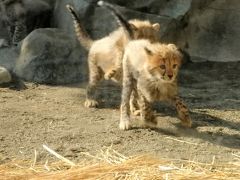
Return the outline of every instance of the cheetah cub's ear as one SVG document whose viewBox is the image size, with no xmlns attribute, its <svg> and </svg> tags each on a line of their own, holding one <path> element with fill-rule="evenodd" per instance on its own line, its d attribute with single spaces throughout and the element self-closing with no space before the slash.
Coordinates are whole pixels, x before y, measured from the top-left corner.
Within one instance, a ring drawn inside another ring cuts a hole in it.
<svg viewBox="0 0 240 180">
<path fill-rule="evenodd" d="M 147 55 L 152 56 L 153 54 L 153 53 L 149 48 L 145 47 L 144 48 L 144 49 L 147 54 Z"/>
<path fill-rule="evenodd" d="M 178 60 L 181 65 L 182 63 L 183 53 L 181 51 L 176 45 L 172 44 L 168 44 L 168 46 L 172 51 L 175 56 Z"/>
<path fill-rule="evenodd" d="M 160 29 L 160 24 L 158 23 L 153 24 L 152 26 L 154 30 L 159 31 Z"/>
<path fill-rule="evenodd" d="M 137 31 L 138 29 L 133 23 L 129 23 L 130 26 L 133 31 Z"/>
</svg>

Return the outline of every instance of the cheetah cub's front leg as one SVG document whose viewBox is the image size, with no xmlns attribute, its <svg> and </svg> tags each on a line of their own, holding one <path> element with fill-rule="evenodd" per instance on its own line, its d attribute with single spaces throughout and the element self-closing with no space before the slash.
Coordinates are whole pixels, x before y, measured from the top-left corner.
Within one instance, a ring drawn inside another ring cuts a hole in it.
<svg viewBox="0 0 240 180">
<path fill-rule="evenodd" d="M 94 108 L 98 107 L 99 104 L 96 99 L 94 95 L 94 94 L 96 90 L 96 84 L 89 84 L 87 87 L 86 99 L 84 103 L 84 106 L 88 108 Z"/>
<path fill-rule="evenodd" d="M 86 107 L 91 108 L 95 108 L 99 105 L 97 100 L 96 99 L 96 93 L 95 95 L 97 85 L 100 81 L 101 80 L 103 75 L 102 73 L 94 62 L 91 56 L 89 54 L 89 61 L 88 59 L 89 65 L 89 83 L 87 87 L 86 95 L 86 99 L 84 105 Z"/>
<path fill-rule="evenodd" d="M 179 119 L 180 119 L 183 126 L 191 128 L 190 127 L 192 126 L 192 122 L 191 118 L 189 114 L 189 111 L 187 107 L 184 103 L 182 99 L 180 97 L 176 97 L 174 98 L 173 99 L 173 103 L 175 106 L 178 113 Z"/>
<path fill-rule="evenodd" d="M 141 118 L 144 123 L 144 126 L 149 127 L 153 127 L 157 125 L 157 121 L 156 118 L 153 113 L 152 110 L 150 102 L 145 98 L 143 94 L 139 93 L 139 103 L 141 115 Z"/>
<path fill-rule="evenodd" d="M 126 130 L 130 129 L 130 106 L 129 101 L 130 103 L 130 97 L 133 90 L 133 80 L 131 75 L 128 69 L 126 61 L 123 65 L 123 69 L 124 67 L 125 69 L 123 72 L 122 93 L 121 102 L 120 117 L 120 121 L 119 128 L 122 130 Z"/>
<path fill-rule="evenodd" d="M 141 113 L 139 105 L 139 98 L 138 93 L 136 87 L 134 87 L 130 97 L 130 103 L 129 101 L 130 105 L 130 111 L 132 115 L 136 116 L 140 116 Z"/>
<path fill-rule="evenodd" d="M 118 71 L 119 73 L 122 69 L 122 65 L 123 51 L 122 49 L 118 49 L 118 51 L 116 53 L 116 61 L 114 67 L 113 67 L 104 74 L 104 79 L 109 80 L 114 77 L 117 73 Z"/>
<path fill-rule="evenodd" d="M 121 106 L 121 114 L 119 126 L 120 130 L 126 130 L 130 129 L 131 125 L 130 127 L 130 122 L 129 109 L 129 105 L 127 104 L 122 103 Z"/>
<path fill-rule="evenodd" d="M 132 85 L 131 81 L 124 81 L 123 84 L 122 95 L 121 110 L 120 108 L 121 113 L 120 120 L 119 128 L 122 130 L 126 130 L 130 129 L 130 106 L 129 101 L 130 103 L 130 97 L 132 89 L 131 87 Z"/>
</svg>

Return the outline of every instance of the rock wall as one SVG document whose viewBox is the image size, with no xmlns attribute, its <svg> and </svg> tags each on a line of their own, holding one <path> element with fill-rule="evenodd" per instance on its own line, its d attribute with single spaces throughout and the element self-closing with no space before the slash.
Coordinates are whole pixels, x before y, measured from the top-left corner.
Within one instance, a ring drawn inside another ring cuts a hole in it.
<svg viewBox="0 0 240 180">
<path fill-rule="evenodd" d="M 240 61 L 240 50 L 239 52 L 240 45 L 240 38 L 239 34 L 240 30 L 240 4 L 238 0 L 193 0 L 192 3 L 191 8 L 185 16 L 186 26 L 178 30 L 182 33 L 176 39 L 176 43 L 179 44 L 185 43 L 185 47 L 191 56 L 193 61 L 200 61 L 204 60 L 224 62 L 235 61 Z"/>
<path fill-rule="evenodd" d="M 23 0 L 27 7 L 29 18 L 28 24 L 30 31 L 34 31 L 17 47 L 7 47 L 5 42 L 7 31 L 1 24 L 1 17 L 0 21 L 0 58 L 0 65 L 16 70 L 17 74 L 26 80 L 44 83 L 62 84 L 76 82 L 87 79 L 86 51 L 80 46 L 76 39 L 71 18 L 65 7 L 66 3 L 74 6 L 83 24 L 90 35 L 94 39 L 101 38 L 117 28 L 115 20 L 108 10 L 96 6 L 96 0 L 36 0 L 36 4 L 31 5 L 31 0 Z M 158 22 L 162 25 L 160 34 L 162 42 L 168 42 L 175 43 L 189 53 L 190 57 L 193 62 L 206 61 L 206 60 L 224 62 L 240 60 L 240 38 L 239 34 L 240 30 L 240 4 L 238 0 L 150 0 L 146 1 L 140 0 L 131 1 L 119 0 L 108 0 L 108 2 L 114 3 L 127 19 L 148 19 L 153 22 Z M 46 44 L 50 45 L 51 49 L 55 51 L 62 51 L 63 47 L 72 48 L 68 55 L 52 55 L 49 50 L 47 55 L 42 49 L 46 48 Z M 55 33 L 57 38 L 60 34 L 65 37 L 65 43 L 61 42 L 61 48 L 58 44 L 60 40 L 55 42 L 54 35 L 50 36 L 46 36 L 50 30 Z M 34 67 L 32 65 L 40 65 L 41 61 L 47 69 L 45 75 L 43 69 Z M 40 30 L 33 30 L 39 28 L 58 28 L 59 30 L 54 29 Z M 38 58 L 33 58 L 34 54 L 29 53 L 38 51 Z M 35 62 L 29 66 L 23 63 L 33 61 Z M 28 47 L 29 52 L 25 53 L 24 47 Z M 61 69 L 64 63 L 65 70 Z M 54 66 L 47 65 L 53 63 Z M 40 75 L 37 78 L 36 73 Z M 35 38 L 35 41 L 30 40 Z M 39 60 L 43 57 L 44 60 Z M 38 44 L 35 42 L 42 42 Z"/>
<path fill-rule="evenodd" d="M 236 61 L 240 61 L 240 51 L 238 50 L 240 47 L 239 39 L 240 25 L 240 4 L 238 0 L 161 0 L 163 1 L 155 0 L 144 1 L 142 0 L 129 1 L 119 0 L 109 0 L 109 2 L 116 4 L 121 12 L 129 19 L 136 18 L 145 19 L 149 19 L 153 22 L 161 22 L 161 38 L 163 42 L 170 42 L 175 43 L 179 46 L 184 49 L 190 54 L 192 61 L 196 62 L 209 60 L 210 61 L 217 61 L 221 62 Z M 54 12 L 55 20 L 54 20 L 56 27 L 62 28 L 71 35 L 73 31 L 70 17 L 67 12 L 63 10 L 66 3 L 73 4 L 76 8 L 86 28 L 93 38 L 100 38 L 106 35 L 117 27 L 116 23 L 111 15 L 107 10 L 93 5 L 94 1 L 63 0 L 59 0 Z"/>
</svg>

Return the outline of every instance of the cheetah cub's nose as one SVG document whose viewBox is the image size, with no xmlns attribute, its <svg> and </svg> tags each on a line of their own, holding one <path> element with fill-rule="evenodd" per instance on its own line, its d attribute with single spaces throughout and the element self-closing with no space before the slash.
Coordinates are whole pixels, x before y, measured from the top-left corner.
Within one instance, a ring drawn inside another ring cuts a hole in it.
<svg viewBox="0 0 240 180">
<path fill-rule="evenodd" d="M 168 75 L 169 79 L 172 79 L 173 75 Z"/>
</svg>

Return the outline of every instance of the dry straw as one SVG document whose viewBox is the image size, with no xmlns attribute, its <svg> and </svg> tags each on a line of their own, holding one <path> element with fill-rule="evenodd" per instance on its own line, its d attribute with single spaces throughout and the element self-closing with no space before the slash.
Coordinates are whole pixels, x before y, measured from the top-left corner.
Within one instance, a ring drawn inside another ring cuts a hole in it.
<svg viewBox="0 0 240 180">
<path fill-rule="evenodd" d="M 35 180 L 52 180 L 59 179 L 72 180 L 76 179 L 107 180 L 111 180 L 116 179 L 121 180 L 158 179 L 162 179 L 171 180 L 169 179 L 179 180 L 198 179 L 196 180 L 223 179 L 233 180 L 231 179 L 240 179 L 240 159 L 238 154 L 232 154 L 236 159 L 236 163 L 220 164 L 216 164 L 214 156 L 212 163 L 202 163 L 177 159 L 173 160 L 163 160 L 144 155 L 144 156 L 127 157 L 117 152 L 110 147 L 100 151 L 97 155 L 94 156 L 88 153 L 82 153 L 92 160 L 75 163 L 67 159 L 45 145 L 44 148 L 52 155 L 61 161 L 49 164 L 47 160 L 44 164 L 36 162 L 37 157 L 37 152 L 35 151 L 34 159 L 32 163 L 26 162 L 17 162 L 17 161 L 6 164 L 0 165 L 0 179 L 13 180 L 11 179 L 22 180 L 28 179 Z"/>
</svg>

